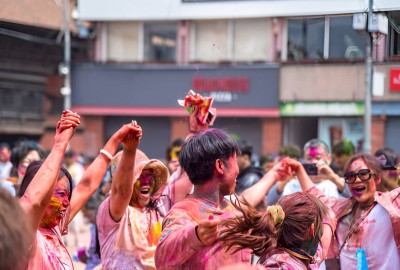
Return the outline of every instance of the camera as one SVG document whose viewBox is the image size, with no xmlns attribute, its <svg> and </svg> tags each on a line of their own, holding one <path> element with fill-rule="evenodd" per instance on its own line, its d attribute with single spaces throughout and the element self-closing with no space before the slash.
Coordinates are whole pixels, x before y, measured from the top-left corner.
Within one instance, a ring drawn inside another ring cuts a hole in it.
<svg viewBox="0 0 400 270">
<path fill-rule="evenodd" d="M 305 170 L 308 175 L 318 175 L 318 169 L 316 163 L 304 163 L 302 164 Z"/>
</svg>

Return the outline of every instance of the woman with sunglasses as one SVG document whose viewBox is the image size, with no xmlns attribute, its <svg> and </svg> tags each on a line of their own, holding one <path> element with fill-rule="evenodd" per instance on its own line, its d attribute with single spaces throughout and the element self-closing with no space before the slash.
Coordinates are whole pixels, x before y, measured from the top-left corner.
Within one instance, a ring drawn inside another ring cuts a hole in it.
<svg viewBox="0 0 400 270">
<path fill-rule="evenodd" d="M 338 223 L 333 242 L 330 249 L 326 263 L 327 269 L 357 269 L 357 256 L 360 252 L 365 253 L 369 270 L 380 269 L 400 269 L 400 188 L 396 189 L 390 192 L 381 193 L 376 190 L 377 186 L 381 181 L 381 172 L 382 168 L 379 162 L 372 156 L 368 154 L 362 153 L 353 156 L 348 160 L 344 168 L 344 178 L 353 197 L 346 199 L 327 198 L 318 189 L 314 188 L 311 180 L 307 177 L 299 178 L 302 189 L 318 197 L 335 212 Z M 300 165 L 295 161 L 291 161 L 291 167 L 295 170 Z"/>
</svg>

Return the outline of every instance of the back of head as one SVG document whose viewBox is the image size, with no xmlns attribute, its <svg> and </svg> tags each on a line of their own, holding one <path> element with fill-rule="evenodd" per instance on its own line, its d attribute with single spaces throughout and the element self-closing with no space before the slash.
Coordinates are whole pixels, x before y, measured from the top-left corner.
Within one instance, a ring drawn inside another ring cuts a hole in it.
<svg viewBox="0 0 400 270">
<path fill-rule="evenodd" d="M 0 269 L 25 269 L 27 261 L 29 257 L 29 248 L 30 248 L 33 235 L 27 219 L 26 220 L 26 215 L 20 206 L 18 200 L 12 196 L 6 191 L 0 188 L 0 242 Z"/>
<path fill-rule="evenodd" d="M 379 149 L 375 152 L 374 156 L 378 158 L 378 160 L 381 164 L 383 169 L 386 170 L 396 170 L 397 164 L 399 164 L 400 160 L 399 156 L 393 149 L 386 147 L 384 147 Z"/>
<path fill-rule="evenodd" d="M 182 138 L 177 138 L 172 142 L 170 146 L 167 147 L 166 152 L 166 161 L 169 162 L 173 159 L 176 158 L 180 157 L 179 156 L 180 149 L 183 143 L 184 143 L 184 139 Z"/>
<path fill-rule="evenodd" d="M 336 156 L 340 156 L 345 155 L 349 156 L 354 154 L 355 152 L 355 147 L 353 143 L 349 140 L 348 139 L 344 139 L 334 145 L 332 149 L 332 153 Z"/>
<path fill-rule="evenodd" d="M 282 223 L 278 231 L 278 246 L 289 248 L 300 248 L 306 239 L 307 233 L 309 231 L 311 224 L 315 224 L 315 232 L 322 231 L 322 222 L 327 212 L 326 206 L 316 197 L 306 192 L 298 192 L 282 197 L 278 203 L 282 208 L 285 214 L 285 218 Z"/>
<path fill-rule="evenodd" d="M 273 206 L 263 213 L 257 211 L 245 202 L 235 202 L 234 206 L 243 214 L 221 221 L 221 225 L 224 229 L 221 230 L 219 238 L 229 249 L 232 248 L 234 252 L 246 248 L 250 248 L 256 255 L 261 257 L 267 255 L 274 247 L 280 247 L 290 249 L 302 248 L 302 246 L 309 238 L 308 233 L 311 227 L 311 223 L 315 225 L 315 233 L 314 238 L 318 236 L 316 232 L 322 232 L 322 223 L 323 219 L 327 213 L 327 208 L 319 199 L 312 195 L 304 192 L 297 192 L 284 197 L 278 202 L 279 206 Z"/>
<path fill-rule="evenodd" d="M 298 160 L 300 157 L 301 159 L 301 150 L 299 146 L 292 144 L 288 144 L 290 145 L 281 146 L 279 149 L 278 154 L 283 157 L 289 157 Z"/>
<path fill-rule="evenodd" d="M 226 161 L 236 153 L 237 155 L 240 151 L 237 142 L 228 134 L 223 130 L 212 128 L 194 135 L 187 140 L 182 146 L 179 157 L 179 162 L 187 174 L 191 182 L 195 185 L 199 185 L 205 183 L 213 177 L 214 171 L 215 161 L 219 159 Z"/>
<path fill-rule="evenodd" d="M 241 155 L 248 155 L 249 159 L 251 159 L 252 158 L 253 148 L 251 144 L 248 141 L 244 140 L 240 140 L 238 143 L 239 148 L 241 153 Z"/>
</svg>

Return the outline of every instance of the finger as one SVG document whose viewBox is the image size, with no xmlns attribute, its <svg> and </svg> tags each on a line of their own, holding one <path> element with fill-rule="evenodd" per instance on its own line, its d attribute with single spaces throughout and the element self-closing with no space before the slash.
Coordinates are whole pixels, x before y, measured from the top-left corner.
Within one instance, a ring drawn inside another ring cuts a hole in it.
<svg viewBox="0 0 400 270">
<path fill-rule="evenodd" d="M 74 126 L 78 126 L 79 124 L 80 123 L 72 120 L 67 120 L 65 119 L 61 121 L 63 125 L 64 124 L 69 124 Z"/>
</svg>

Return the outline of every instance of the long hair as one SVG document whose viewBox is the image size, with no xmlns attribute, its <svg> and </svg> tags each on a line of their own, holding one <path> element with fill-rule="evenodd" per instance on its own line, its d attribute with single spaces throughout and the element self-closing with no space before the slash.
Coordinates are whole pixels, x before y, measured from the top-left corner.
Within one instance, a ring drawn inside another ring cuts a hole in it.
<svg viewBox="0 0 400 270">
<path fill-rule="evenodd" d="M 18 193 L 18 197 L 22 197 L 30 184 L 34 177 L 41 167 L 44 161 L 43 160 L 39 160 L 31 163 L 28 167 L 26 171 L 26 173 L 21 183 L 21 186 Z M 62 166 L 61 165 L 60 170 L 57 179 L 57 180 L 61 179 L 64 176 L 66 176 L 69 182 L 70 190 L 69 197 L 68 195 L 68 200 L 71 201 L 72 192 L 73 186 L 73 182 L 72 177 L 68 171 Z"/>
<path fill-rule="evenodd" d="M 273 218 L 270 211 L 258 212 L 244 200 L 233 202 L 233 206 L 241 213 L 235 217 L 222 220 L 221 225 L 222 229 L 219 236 L 219 239 L 228 251 L 236 252 L 246 248 L 251 249 L 253 254 L 262 257 L 266 255 L 276 247 L 289 248 L 300 248 L 303 242 L 309 238 L 308 233 L 312 223 L 315 227 L 315 232 L 322 231 L 322 222 L 327 212 L 327 208 L 319 199 L 312 195 L 304 192 L 297 192 L 290 195 L 282 197 L 278 203 L 282 208 L 285 216 L 282 222 L 278 224 L 274 223 Z"/>
</svg>

